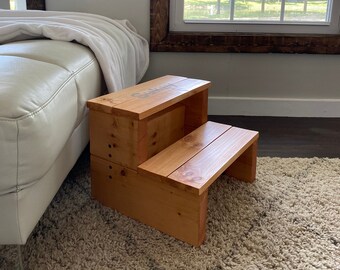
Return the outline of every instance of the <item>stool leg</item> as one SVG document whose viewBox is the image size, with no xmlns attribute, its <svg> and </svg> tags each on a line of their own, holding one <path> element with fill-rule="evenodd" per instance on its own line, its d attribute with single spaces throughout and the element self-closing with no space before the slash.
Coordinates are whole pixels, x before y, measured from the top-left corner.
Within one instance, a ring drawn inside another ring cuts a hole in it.
<svg viewBox="0 0 340 270">
<path fill-rule="evenodd" d="M 199 204 L 200 202 L 199 213 L 199 228 L 198 233 L 199 233 L 198 237 L 198 241 L 193 244 L 198 247 L 203 243 L 206 237 L 206 221 L 207 217 L 208 197 L 208 188 L 205 192 L 200 195 Z"/>
<path fill-rule="evenodd" d="M 225 172 L 228 175 L 236 178 L 237 179 L 248 182 L 252 182 L 255 180 L 256 176 L 256 168 L 257 152 L 258 140 L 256 140 L 238 159 L 234 161 Z"/>
</svg>

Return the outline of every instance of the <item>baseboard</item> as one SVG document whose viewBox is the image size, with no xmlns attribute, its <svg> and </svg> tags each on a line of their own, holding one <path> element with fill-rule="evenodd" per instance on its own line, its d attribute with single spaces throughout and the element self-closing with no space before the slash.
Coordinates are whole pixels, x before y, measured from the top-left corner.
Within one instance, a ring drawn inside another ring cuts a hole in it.
<svg viewBox="0 0 340 270">
<path fill-rule="evenodd" d="M 234 115 L 257 116 L 265 116 L 310 117 L 340 117 L 340 99 L 292 99 L 270 98 L 259 98 L 237 97 L 209 97 L 209 109 L 208 111 L 210 115 Z"/>
</svg>

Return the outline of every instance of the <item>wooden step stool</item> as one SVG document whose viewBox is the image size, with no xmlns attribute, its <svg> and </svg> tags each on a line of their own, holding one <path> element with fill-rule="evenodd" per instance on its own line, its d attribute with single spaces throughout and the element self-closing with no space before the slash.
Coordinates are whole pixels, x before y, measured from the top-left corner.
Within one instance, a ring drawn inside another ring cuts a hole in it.
<svg viewBox="0 0 340 270">
<path fill-rule="evenodd" d="M 224 172 L 236 178 L 250 182 L 255 180 L 258 132 L 243 129 L 207 121 L 207 104 L 210 82 L 175 76 L 165 76 L 160 78 L 125 89 L 119 92 L 106 95 L 87 101 L 90 112 L 91 183 L 92 196 L 103 204 L 172 236 L 196 246 L 201 245 L 205 238 L 208 195 L 208 187 Z"/>
</svg>

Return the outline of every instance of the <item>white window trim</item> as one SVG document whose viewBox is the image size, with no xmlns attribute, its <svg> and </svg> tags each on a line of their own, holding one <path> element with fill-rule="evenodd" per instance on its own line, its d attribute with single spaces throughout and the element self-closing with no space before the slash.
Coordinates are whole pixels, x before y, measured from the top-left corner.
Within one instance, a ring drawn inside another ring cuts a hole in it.
<svg viewBox="0 0 340 270">
<path fill-rule="evenodd" d="M 308 34 L 340 34 L 340 0 L 333 0 L 332 9 L 330 16 L 330 23 L 326 22 L 315 23 L 277 22 L 242 22 L 210 21 L 190 21 L 184 22 L 183 18 L 184 6 L 184 0 L 170 0 L 170 31 L 187 32 L 234 32 L 263 33 Z"/>
</svg>

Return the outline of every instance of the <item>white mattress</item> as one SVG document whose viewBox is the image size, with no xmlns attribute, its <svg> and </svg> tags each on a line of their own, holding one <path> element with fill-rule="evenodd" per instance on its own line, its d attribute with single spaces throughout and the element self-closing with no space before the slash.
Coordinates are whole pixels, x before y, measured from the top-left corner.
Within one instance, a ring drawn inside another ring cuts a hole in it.
<svg viewBox="0 0 340 270">
<path fill-rule="evenodd" d="M 91 51 L 86 47 L 77 43 L 47 40 L 31 40 L 0 45 L 0 76 L 1 80 L 0 87 L 0 196 L 26 189 L 33 185 L 48 172 L 74 130 L 79 124 L 87 113 L 85 101 L 101 94 L 103 82 L 101 70 L 96 59 Z"/>
</svg>

